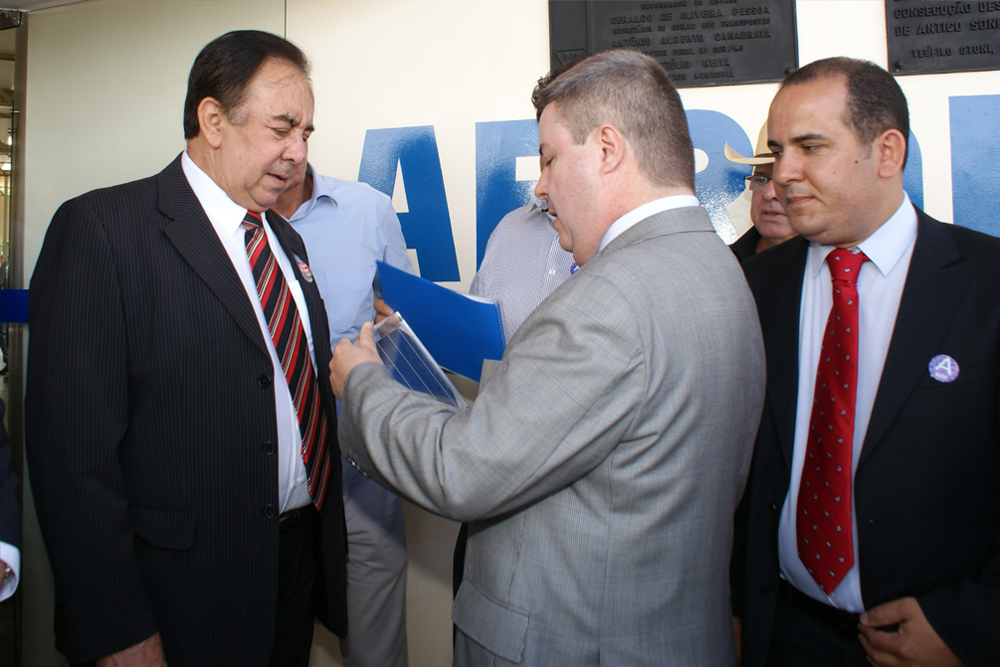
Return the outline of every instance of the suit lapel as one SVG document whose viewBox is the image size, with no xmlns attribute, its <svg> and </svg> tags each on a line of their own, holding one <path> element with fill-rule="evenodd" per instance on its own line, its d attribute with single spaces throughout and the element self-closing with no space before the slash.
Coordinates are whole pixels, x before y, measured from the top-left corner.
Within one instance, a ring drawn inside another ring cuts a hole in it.
<svg viewBox="0 0 1000 667">
<path fill-rule="evenodd" d="M 765 345 L 768 399 L 774 417 L 778 439 L 786 464 L 790 469 L 793 450 L 797 402 L 798 381 L 799 319 L 801 295 L 808 243 L 802 239 L 795 239 L 770 252 L 767 256 L 766 277 L 763 282 L 766 293 L 757 295 L 757 302 Z"/>
<path fill-rule="evenodd" d="M 233 267 L 232 262 L 194 193 L 186 181 L 179 157 L 158 175 L 159 197 L 159 210 L 173 221 L 164 228 L 165 234 L 183 258 L 216 296 L 248 337 L 264 352 L 268 353 L 257 317 L 249 301 L 244 285 Z"/>
<path fill-rule="evenodd" d="M 329 355 L 330 335 L 325 306 L 314 280 L 306 280 L 303 276 L 298 260 L 303 261 L 307 266 L 309 261 L 306 248 L 301 237 L 284 218 L 270 210 L 267 213 L 267 219 L 290 263 L 301 288 L 307 304 L 316 362 L 318 367 L 323 366 Z M 326 376 L 321 368 L 321 378 Z"/>
<path fill-rule="evenodd" d="M 964 262 L 947 229 L 918 210 L 918 233 L 887 355 L 859 463 L 863 462 L 880 441 L 918 383 L 928 372 L 927 364 L 940 350 L 940 345 L 950 326 L 952 319 L 974 271 L 974 265 Z"/>
</svg>

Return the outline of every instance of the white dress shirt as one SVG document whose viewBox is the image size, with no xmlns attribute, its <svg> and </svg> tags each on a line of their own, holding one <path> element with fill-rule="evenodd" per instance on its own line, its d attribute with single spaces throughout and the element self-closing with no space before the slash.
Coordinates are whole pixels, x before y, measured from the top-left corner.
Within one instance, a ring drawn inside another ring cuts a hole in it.
<svg viewBox="0 0 1000 667">
<path fill-rule="evenodd" d="M 256 284 L 246 251 L 245 233 L 241 226 L 248 210 L 237 204 L 206 174 L 193 162 L 185 151 L 182 156 L 182 165 L 185 176 L 206 213 L 241 280 L 256 314 L 263 338 L 271 355 L 273 367 L 273 383 L 277 421 L 279 462 L 278 483 L 280 513 L 307 505 L 311 500 L 308 491 L 306 471 L 301 453 L 301 438 L 296 410 L 267 323 L 256 289 Z M 300 286 L 279 241 L 265 220 L 263 225 L 271 251 L 286 280 L 296 305 L 308 342 L 311 362 L 316 370 L 308 309 Z"/>
<path fill-rule="evenodd" d="M 859 553 L 853 482 L 890 342 L 917 234 L 917 216 L 909 198 L 904 194 L 904 200 L 895 213 L 872 235 L 857 246 L 870 260 L 862 265 L 858 276 L 859 318 L 858 371 L 852 456 L 852 524 L 854 565 L 831 595 L 827 596 L 807 571 L 799 558 L 796 540 L 796 507 L 804 460 L 822 337 L 832 305 L 832 281 L 826 259 L 834 247 L 811 243 L 807 252 L 800 311 L 798 391 L 790 488 L 779 521 L 779 559 L 782 576 L 800 591 L 821 602 L 854 613 L 866 611 L 861 594 Z"/>
<path fill-rule="evenodd" d="M 640 206 L 622 216 L 611 225 L 602 238 L 599 247 L 598 252 L 602 251 L 611 241 L 628 229 L 644 219 L 661 212 L 677 208 L 693 206 L 700 206 L 698 199 L 693 195 L 675 195 L 654 200 Z"/>
</svg>

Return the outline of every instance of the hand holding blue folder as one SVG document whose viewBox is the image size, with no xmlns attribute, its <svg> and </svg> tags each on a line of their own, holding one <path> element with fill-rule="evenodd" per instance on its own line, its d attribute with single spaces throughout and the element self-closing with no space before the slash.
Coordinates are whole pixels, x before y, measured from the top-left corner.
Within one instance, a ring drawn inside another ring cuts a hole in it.
<svg viewBox="0 0 1000 667">
<path fill-rule="evenodd" d="M 430 281 L 379 262 L 378 268 L 384 301 L 395 310 L 399 311 L 433 357 L 445 369 L 479 382 L 484 359 L 501 359 L 505 346 L 505 339 L 499 305 L 492 302 L 482 302 L 440 286 Z"/>
</svg>

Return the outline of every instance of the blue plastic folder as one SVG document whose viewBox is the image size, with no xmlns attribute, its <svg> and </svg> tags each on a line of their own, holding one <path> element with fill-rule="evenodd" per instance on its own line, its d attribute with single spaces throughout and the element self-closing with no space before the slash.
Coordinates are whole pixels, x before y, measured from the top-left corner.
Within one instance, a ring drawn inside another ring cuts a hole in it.
<svg viewBox="0 0 1000 667">
<path fill-rule="evenodd" d="M 390 307 L 401 313 L 410 327 L 436 361 L 445 369 L 479 382 L 484 359 L 501 359 L 504 350 L 505 340 L 499 305 L 492 302 L 482 302 L 440 286 L 430 281 L 378 262 L 379 277 L 384 300 Z"/>
</svg>

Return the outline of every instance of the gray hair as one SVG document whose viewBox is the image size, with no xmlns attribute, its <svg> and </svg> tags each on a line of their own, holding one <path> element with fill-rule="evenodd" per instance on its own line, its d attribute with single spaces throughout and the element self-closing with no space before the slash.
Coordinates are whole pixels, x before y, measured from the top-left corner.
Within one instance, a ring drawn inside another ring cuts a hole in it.
<svg viewBox="0 0 1000 667">
<path fill-rule="evenodd" d="M 539 118 L 547 104 L 558 101 L 560 122 L 568 128 L 576 144 L 583 144 L 596 127 L 605 122 L 612 124 L 625 136 L 636 152 L 640 169 L 654 184 L 665 186 L 681 186 L 694 187 L 694 156 L 685 113 L 678 93 L 665 69 L 653 58 L 633 50 L 613 50 L 600 53 L 578 61 L 572 67 L 554 72 L 539 81 L 531 97 Z"/>
</svg>

